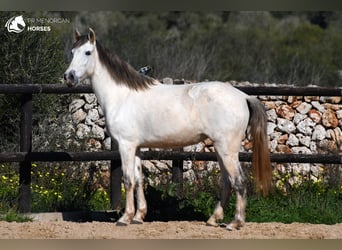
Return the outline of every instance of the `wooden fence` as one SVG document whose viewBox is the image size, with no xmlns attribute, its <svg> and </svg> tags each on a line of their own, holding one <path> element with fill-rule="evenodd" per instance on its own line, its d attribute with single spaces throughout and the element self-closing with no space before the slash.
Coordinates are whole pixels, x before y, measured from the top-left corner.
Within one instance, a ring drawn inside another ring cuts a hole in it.
<svg viewBox="0 0 342 250">
<path fill-rule="evenodd" d="M 115 145 L 112 145 L 112 151 L 94 152 L 32 152 L 32 98 L 33 94 L 60 94 L 83 93 L 92 93 L 91 87 L 87 85 L 79 86 L 75 88 L 70 88 L 61 84 L 0 84 L 0 94 L 21 94 L 20 137 L 20 152 L 10 152 L 0 153 L 0 162 L 19 162 L 19 210 L 22 212 L 30 212 L 31 192 L 30 188 L 31 178 L 31 161 L 42 161 L 46 162 L 55 161 L 90 161 L 107 160 L 111 161 L 110 195 L 112 208 L 116 209 L 120 207 L 121 189 L 121 177 L 122 177 L 120 157 Z M 291 87 L 246 86 L 237 88 L 250 95 L 307 96 L 342 96 L 342 88 L 302 87 Z M 217 161 L 215 153 L 209 152 L 195 152 L 163 151 L 147 151 L 141 153 L 142 159 L 149 160 L 172 160 L 173 166 L 172 172 L 173 176 L 172 180 L 182 184 L 182 178 L 183 166 L 182 161 L 186 160 Z M 337 154 L 271 154 L 271 161 L 281 163 L 288 162 L 338 164 L 342 163 L 342 156 Z M 250 162 L 252 157 L 251 153 L 240 153 L 239 157 L 240 161 Z M 176 84 L 183 84 L 181 81 Z"/>
</svg>

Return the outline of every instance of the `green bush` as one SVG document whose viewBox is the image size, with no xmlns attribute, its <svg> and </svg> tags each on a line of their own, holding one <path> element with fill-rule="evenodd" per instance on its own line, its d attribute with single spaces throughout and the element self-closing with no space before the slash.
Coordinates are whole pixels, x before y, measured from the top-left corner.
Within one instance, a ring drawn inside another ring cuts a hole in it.
<svg viewBox="0 0 342 250">
<path fill-rule="evenodd" d="M 267 222 L 274 221 L 286 223 L 298 222 L 307 223 L 312 223 L 333 224 L 342 222 L 342 206 L 341 202 L 342 198 L 342 185 L 338 188 L 333 188 L 318 182 L 307 181 L 296 187 L 288 194 L 278 191 L 270 196 L 265 198 L 257 197 L 250 197 L 248 201 L 247 214 L 247 221 L 260 222 Z"/>
<path fill-rule="evenodd" d="M 0 214 L 0 221 L 15 222 L 27 222 L 34 221 L 29 216 L 23 215 L 18 213 L 17 211 L 10 209 L 4 214 Z"/>
<path fill-rule="evenodd" d="M 7 165 L 1 163 L 0 168 L 0 212 L 10 211 L 12 209 L 17 210 L 18 193 L 19 181 L 19 177 L 18 173 L 14 169 Z"/>
<path fill-rule="evenodd" d="M 303 179 L 302 182 L 295 185 L 283 184 L 288 187 L 284 193 L 283 186 L 279 185 L 268 197 L 260 197 L 253 191 L 249 190 L 247 198 L 246 219 L 247 222 L 275 222 L 290 223 L 295 222 L 321 224 L 333 224 L 342 222 L 342 189 L 341 180 L 334 183 L 329 183 L 329 181 L 316 181 Z M 153 205 L 153 209 L 159 209 L 163 211 L 161 207 L 165 206 L 168 207 L 173 205 L 173 210 L 176 211 L 173 219 L 182 219 L 187 220 L 191 219 L 200 220 L 207 220 L 213 211 L 219 196 L 219 190 L 217 184 L 219 181 L 219 173 L 214 169 L 208 176 L 197 181 L 194 184 L 184 183 L 184 191 L 181 199 L 177 199 L 173 188 L 175 185 L 171 183 L 156 188 L 162 192 L 162 199 L 156 202 L 160 206 Z M 225 210 L 224 222 L 229 222 L 234 218 L 236 197 L 233 191 L 231 198 Z M 284 182 L 288 182 L 288 176 L 278 176 L 276 177 Z M 250 182 L 248 186 L 252 186 Z"/>
<path fill-rule="evenodd" d="M 64 45 L 60 37 L 61 35 L 58 31 L 54 31 L 46 33 L 42 32 L 23 32 L 19 34 L 7 32 L 0 32 L 0 37 L 2 44 L 0 51 L 1 58 L 0 63 L 0 84 L 43 84 L 58 83 L 62 77 L 66 66 L 64 58 Z M 6 95 L 0 94 L 0 128 L 0 151 L 14 151 L 18 150 L 19 133 L 19 121 L 20 95 Z M 48 115 L 53 114 L 55 118 L 60 112 L 64 97 L 53 95 L 34 95 L 33 99 L 33 125 L 41 123 Z M 7 20 L 11 17 L 23 13 L 13 12 L 0 12 L 0 20 Z M 33 130 L 37 130 L 36 125 Z"/>
<path fill-rule="evenodd" d="M 252 192 L 248 196 L 248 203 L 246 211 L 246 222 L 277 222 L 290 223 L 294 222 L 311 223 L 333 224 L 342 222 L 342 186 L 340 180 L 331 185 L 329 182 L 307 180 L 288 188 L 286 192 L 280 187 L 267 197 L 261 197 Z M 59 166 L 47 169 L 41 168 L 37 164 L 32 164 L 32 182 L 31 186 L 32 198 L 32 212 L 76 211 L 85 210 L 110 210 L 109 194 L 107 190 L 96 188 L 93 184 L 92 178 L 86 173 Z M 207 220 L 212 213 L 219 196 L 219 174 L 218 170 L 213 170 L 208 176 L 192 183 L 184 182 L 182 197 L 177 197 L 177 184 L 171 183 L 153 187 L 147 186 L 146 197 L 148 204 L 147 220 Z M 17 172 L 13 167 L 2 164 L 0 168 L 0 213 L 5 215 L 0 219 L 20 221 L 27 220 L 16 213 L 17 209 L 19 177 Z M 229 222 L 234 217 L 236 200 L 234 191 L 230 201 L 226 208 L 224 221 Z M 123 189 L 122 198 L 124 203 L 125 194 Z"/>
<path fill-rule="evenodd" d="M 61 166 L 57 165 L 48 169 L 40 167 L 33 162 L 31 176 L 32 176 L 31 191 L 32 196 L 31 205 L 31 212 L 43 212 L 93 210 L 106 210 L 110 209 L 110 203 L 108 191 L 106 190 L 94 187 L 93 180 L 86 171 L 79 171 Z M 2 164 L 0 167 L 0 212 L 5 213 L 12 210 L 16 211 L 18 207 L 18 200 L 19 178 L 18 172 L 11 166 Z"/>
<path fill-rule="evenodd" d="M 274 48 L 274 64 L 277 65 L 275 73 L 279 80 L 275 82 L 280 82 L 288 84 L 301 85 L 307 85 L 311 84 L 320 85 L 337 85 L 340 81 L 337 75 L 337 71 L 341 69 L 341 65 L 335 61 L 341 52 L 341 46 L 335 46 L 334 43 L 339 40 L 342 41 L 342 36 L 322 29 L 320 27 L 303 23 L 295 27 L 286 33 L 280 34 L 276 41 Z"/>
<path fill-rule="evenodd" d="M 75 14 L 75 20 L 82 30 L 86 30 L 90 26 L 97 30 L 99 39 L 111 50 L 130 63 L 136 68 L 149 64 L 154 69 L 153 75 L 158 78 L 168 77 L 198 80 L 231 80 L 257 82 L 261 83 L 270 82 L 285 84 L 304 85 L 312 84 L 323 85 L 338 85 L 342 82 L 337 72 L 342 69 L 341 60 L 342 37 L 340 32 L 341 20 L 341 12 L 331 12 L 323 14 L 315 12 L 290 12 L 286 13 L 266 12 L 186 12 L 103 12 L 79 13 Z"/>
</svg>

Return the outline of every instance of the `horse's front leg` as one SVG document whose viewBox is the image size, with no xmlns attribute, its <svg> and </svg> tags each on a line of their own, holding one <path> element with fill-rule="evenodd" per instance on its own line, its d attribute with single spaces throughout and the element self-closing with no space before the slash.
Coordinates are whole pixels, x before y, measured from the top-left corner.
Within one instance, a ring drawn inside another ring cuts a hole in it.
<svg viewBox="0 0 342 250">
<path fill-rule="evenodd" d="M 144 194 L 143 180 L 142 169 L 141 160 L 139 156 L 136 156 L 135 161 L 135 176 L 136 192 L 137 206 L 137 210 L 132 222 L 132 223 L 141 224 L 143 223 L 143 220 L 147 212 L 147 205 L 146 200 Z"/>
<path fill-rule="evenodd" d="M 122 225 L 127 225 L 131 223 L 133 217 L 135 212 L 134 201 L 135 176 L 135 155 L 136 147 L 130 145 L 120 144 L 119 142 L 119 148 L 122 164 L 123 178 L 124 182 L 124 186 L 126 194 L 126 202 L 125 211 L 122 217 L 118 220 L 117 225 L 121 226 Z"/>
</svg>

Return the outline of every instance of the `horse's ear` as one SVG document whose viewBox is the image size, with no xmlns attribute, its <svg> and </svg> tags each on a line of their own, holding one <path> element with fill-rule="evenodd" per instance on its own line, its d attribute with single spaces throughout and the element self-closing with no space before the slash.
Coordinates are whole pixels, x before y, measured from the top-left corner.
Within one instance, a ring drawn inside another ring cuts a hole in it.
<svg viewBox="0 0 342 250">
<path fill-rule="evenodd" d="M 88 38 L 91 44 L 94 44 L 96 39 L 95 37 L 95 33 L 93 29 L 89 28 L 89 31 Z"/>
<path fill-rule="evenodd" d="M 74 40 L 75 42 L 78 41 L 81 35 L 77 29 L 75 29 L 74 32 Z"/>
</svg>

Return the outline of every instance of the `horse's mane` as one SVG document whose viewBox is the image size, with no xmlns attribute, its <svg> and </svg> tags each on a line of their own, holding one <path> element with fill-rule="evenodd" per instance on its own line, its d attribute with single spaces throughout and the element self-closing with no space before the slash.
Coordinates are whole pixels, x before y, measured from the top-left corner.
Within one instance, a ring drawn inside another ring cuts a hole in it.
<svg viewBox="0 0 342 250">
<path fill-rule="evenodd" d="M 124 84 L 129 88 L 137 91 L 146 89 L 153 85 L 155 81 L 154 79 L 148 76 L 141 74 L 137 71 L 129 64 L 121 59 L 114 53 L 109 52 L 108 50 L 104 48 L 98 40 L 96 40 L 96 48 L 98 52 L 100 62 L 106 67 L 109 73 L 113 79 L 119 84 Z M 73 47 L 78 47 L 88 41 L 88 35 L 83 35 L 76 41 Z"/>
</svg>

